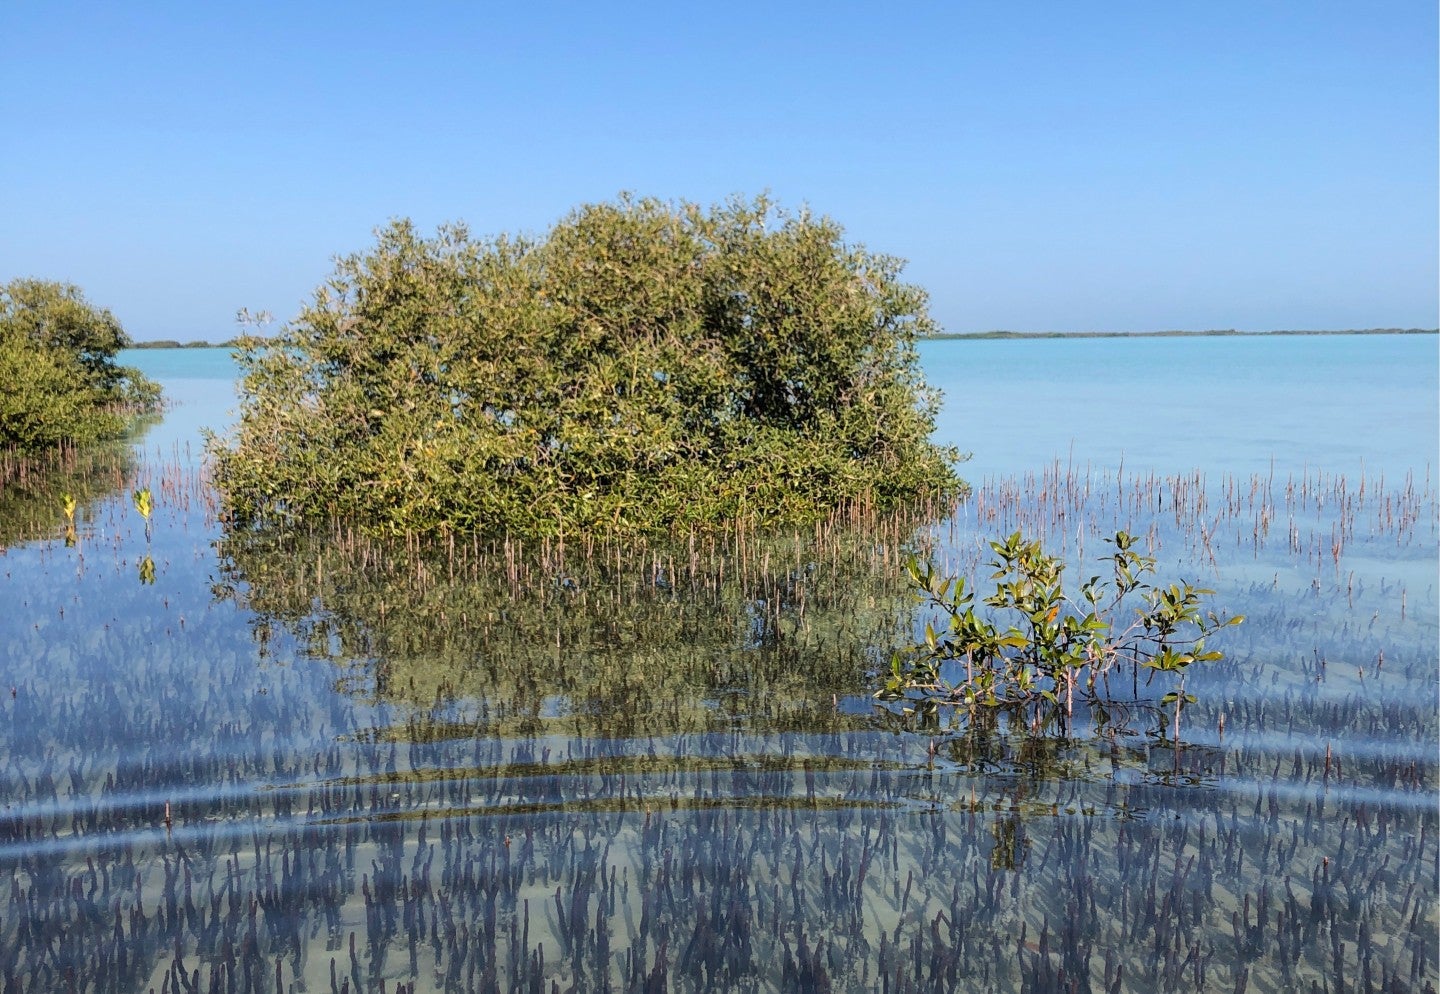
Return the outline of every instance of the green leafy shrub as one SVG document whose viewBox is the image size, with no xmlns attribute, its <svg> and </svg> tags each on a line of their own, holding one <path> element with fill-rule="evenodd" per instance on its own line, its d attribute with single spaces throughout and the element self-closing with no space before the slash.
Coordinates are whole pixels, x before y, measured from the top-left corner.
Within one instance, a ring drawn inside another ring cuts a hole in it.
<svg viewBox="0 0 1440 994">
<path fill-rule="evenodd" d="M 1134 537 L 1122 531 L 1109 540 L 1115 551 L 1100 561 L 1110 564 L 1112 580 L 1091 576 L 1080 588 L 1076 600 L 1066 595 L 1062 580 L 1064 561 L 1044 553 L 1038 541 L 1026 541 L 1018 532 L 1003 541 L 989 543 L 997 558 L 991 562 L 996 591 L 981 602 L 991 612 L 978 611 L 965 579 L 941 576 L 930 563 L 911 558 L 908 568 L 922 601 L 939 610 L 949 623 L 944 635 L 927 622 L 924 642 L 910 658 L 894 657 L 879 699 L 905 702 L 908 711 L 933 718 L 943 705 L 972 711 L 1006 709 L 1037 719 L 1055 715 L 1068 725 L 1077 697 L 1096 704 L 1108 700 L 1111 675 L 1128 667 L 1135 682 L 1141 669 L 1178 675 L 1180 685 L 1160 698 L 1160 706 L 1170 708 L 1177 740 L 1182 707 L 1196 699 L 1185 691 L 1185 672 L 1192 663 L 1219 660 L 1223 654 L 1205 648 L 1205 639 L 1222 627 L 1240 624 L 1244 616 L 1224 617 L 1202 610 L 1203 599 L 1214 591 L 1185 584 L 1153 585 L 1144 579 L 1155 572 L 1155 560 L 1136 551 Z M 1001 628 L 996 617 L 1018 615 L 1018 623 Z M 1123 609 L 1132 595 L 1141 602 L 1128 615 Z"/>
<path fill-rule="evenodd" d="M 32 452 L 65 443 L 86 443 L 122 435 L 135 415 L 156 409 L 160 400 L 159 387 L 136 370 L 116 364 L 115 354 L 130 343 L 120 324 L 109 311 L 87 303 L 80 289 L 70 284 L 19 278 L 0 287 L 0 445 Z"/>
<path fill-rule="evenodd" d="M 920 375 L 913 340 L 932 331 L 922 290 L 899 282 L 900 261 L 846 244 L 832 221 L 777 211 L 763 199 L 711 208 L 628 199 L 580 208 L 541 238 L 475 239 L 460 225 L 425 239 L 405 220 L 381 230 L 373 250 L 339 260 L 335 274 L 294 321 L 272 338 L 242 338 L 237 354 L 244 376 L 239 424 L 230 440 L 211 439 L 217 480 L 229 512 L 237 522 L 343 518 L 375 532 L 638 533 L 738 521 L 765 524 L 813 521 L 847 504 L 884 508 L 957 494 L 956 452 L 929 442 L 939 400 Z"/>
</svg>

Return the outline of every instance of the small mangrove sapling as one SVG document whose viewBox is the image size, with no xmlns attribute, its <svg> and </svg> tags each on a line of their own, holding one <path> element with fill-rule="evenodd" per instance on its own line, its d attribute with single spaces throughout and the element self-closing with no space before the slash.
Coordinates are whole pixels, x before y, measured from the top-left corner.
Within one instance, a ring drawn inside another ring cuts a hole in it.
<svg viewBox="0 0 1440 994">
<path fill-rule="evenodd" d="M 67 548 L 76 546 L 78 538 L 75 526 L 75 515 L 77 508 L 77 502 L 71 493 L 64 493 L 62 497 L 62 509 L 66 519 L 65 534 L 65 544 Z"/>
<path fill-rule="evenodd" d="M 151 516 L 153 512 L 153 498 L 149 488 L 142 488 L 134 491 L 132 495 L 133 504 L 145 523 L 146 538 L 148 543 L 151 537 Z"/>
<path fill-rule="evenodd" d="M 1223 653 L 1206 648 L 1206 639 L 1218 629 L 1243 622 L 1243 616 L 1224 617 L 1203 609 L 1204 599 L 1215 591 L 1184 584 L 1156 585 L 1146 581 L 1155 571 L 1155 559 L 1136 551 L 1136 539 L 1122 530 L 1107 540 L 1115 551 L 1100 560 L 1110 565 L 1112 578 L 1090 577 L 1072 598 L 1061 581 L 1066 564 L 1017 532 L 989 545 L 997 558 L 990 563 L 996 592 L 982 600 L 980 611 L 965 578 L 942 576 L 931 563 L 912 556 L 907 564 L 920 601 L 939 610 L 948 623 L 948 631 L 939 633 L 933 623 L 926 623 L 924 640 L 908 658 L 896 654 L 877 698 L 902 703 L 906 713 L 934 718 L 940 708 L 1009 710 L 1036 720 L 1056 715 L 1067 728 L 1077 699 L 1098 704 L 1110 699 L 1109 680 L 1117 668 L 1129 664 L 1137 690 L 1139 669 L 1179 675 L 1179 687 L 1160 698 L 1159 707 L 1169 709 L 1176 741 L 1182 708 L 1197 699 L 1185 689 L 1186 670 L 1192 663 L 1219 660 Z M 1137 601 L 1129 615 L 1122 608 Z"/>
<path fill-rule="evenodd" d="M 153 584 L 155 580 L 155 565 L 151 551 L 153 500 L 149 487 L 135 490 L 132 495 L 134 506 L 144 520 L 147 547 L 146 554 L 140 561 L 138 571 L 141 584 Z"/>
</svg>

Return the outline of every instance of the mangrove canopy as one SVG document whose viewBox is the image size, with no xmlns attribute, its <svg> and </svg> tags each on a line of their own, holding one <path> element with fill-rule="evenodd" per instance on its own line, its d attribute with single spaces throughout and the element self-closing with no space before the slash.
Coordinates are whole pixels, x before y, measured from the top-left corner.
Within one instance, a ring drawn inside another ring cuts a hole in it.
<svg viewBox="0 0 1440 994">
<path fill-rule="evenodd" d="M 116 354 L 131 343 L 118 320 L 108 310 L 91 305 L 79 288 L 71 284 L 35 279 L 16 279 L 0 286 L 0 445 L 34 453 L 64 443 L 82 444 L 123 435 L 136 415 L 158 408 L 160 388 L 137 370 L 117 364 Z"/>
<path fill-rule="evenodd" d="M 345 519 L 373 532 L 554 534 L 651 532 L 738 522 L 760 525 L 814 521 L 845 507 L 886 508 L 958 494 L 955 451 L 929 441 L 939 400 L 919 372 L 914 340 L 933 331 L 923 290 L 900 281 L 901 261 L 844 242 L 842 229 L 829 219 L 778 210 L 763 198 L 713 207 L 626 198 L 576 209 L 541 238 L 502 236 L 482 241 L 457 224 L 426 238 L 407 220 L 389 224 L 369 251 L 339 259 L 334 274 L 295 319 L 273 337 L 243 337 L 236 348 L 244 379 L 238 425 L 226 439 L 211 439 L 216 478 L 231 519 L 242 523 Z"/>
</svg>

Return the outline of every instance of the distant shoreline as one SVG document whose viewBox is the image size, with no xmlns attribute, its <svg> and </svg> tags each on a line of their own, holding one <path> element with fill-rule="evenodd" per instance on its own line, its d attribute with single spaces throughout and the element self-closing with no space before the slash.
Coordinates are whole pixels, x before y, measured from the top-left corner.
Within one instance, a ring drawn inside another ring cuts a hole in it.
<svg viewBox="0 0 1440 994">
<path fill-rule="evenodd" d="M 924 340 L 1005 340 L 1028 339 L 1104 339 L 1202 337 L 1259 337 L 1368 335 L 1440 335 L 1440 329 L 1418 329 L 1378 328 L 1376 329 L 1245 331 L 1231 330 L 1115 332 L 1097 331 L 1071 332 L 1031 332 L 993 331 L 977 333 L 942 333 L 926 336 Z M 201 341 L 154 340 L 133 342 L 126 347 L 134 349 L 178 349 L 233 348 L 237 344 L 233 341 L 213 342 Z"/>
<path fill-rule="evenodd" d="M 1440 335 L 1440 329 L 1410 329 L 1385 328 L 1381 329 L 1248 331 L 1231 330 L 1116 332 L 1093 331 L 1087 332 L 1029 332 L 995 331 L 976 333 L 943 333 L 927 336 L 925 340 L 1005 340 L 1028 339 L 1119 339 L 1142 338 L 1218 337 L 1340 336 L 1345 335 Z"/>
<path fill-rule="evenodd" d="M 233 348 L 236 343 L 232 341 L 213 342 L 198 340 L 183 342 L 175 340 L 155 340 L 153 341 L 133 341 L 125 347 L 129 349 L 145 350 L 168 349 Z"/>
</svg>

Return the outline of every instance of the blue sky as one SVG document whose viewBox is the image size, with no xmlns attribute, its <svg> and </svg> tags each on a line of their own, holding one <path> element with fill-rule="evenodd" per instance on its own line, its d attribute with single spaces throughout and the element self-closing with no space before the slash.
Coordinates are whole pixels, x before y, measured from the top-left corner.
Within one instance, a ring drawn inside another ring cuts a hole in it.
<svg viewBox="0 0 1440 994">
<path fill-rule="evenodd" d="M 334 255 L 366 248 L 375 227 L 402 215 L 426 226 L 463 219 L 478 233 L 541 232 L 575 205 L 630 192 L 705 202 L 768 190 L 785 206 L 805 204 L 842 222 L 852 240 L 910 260 L 907 277 L 930 290 L 932 313 L 948 331 L 1346 328 L 1437 325 L 1437 169 L 1437 15 L 1435 2 L 1350 2 L 775 4 L 328 2 L 175 3 L 0 0 L 0 281 L 23 274 L 72 281 L 117 314 L 135 338 L 226 338 L 242 305 L 289 318 L 330 271 Z"/>
</svg>

